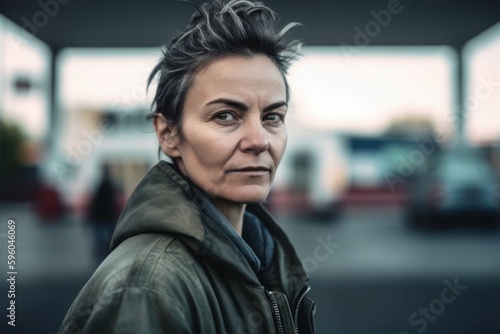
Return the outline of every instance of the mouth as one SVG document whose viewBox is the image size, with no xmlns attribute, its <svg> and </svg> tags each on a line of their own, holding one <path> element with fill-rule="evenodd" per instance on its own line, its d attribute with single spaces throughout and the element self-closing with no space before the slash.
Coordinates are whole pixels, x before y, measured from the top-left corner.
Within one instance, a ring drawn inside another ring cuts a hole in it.
<svg viewBox="0 0 500 334">
<path fill-rule="evenodd" d="M 245 167 L 231 170 L 229 171 L 233 173 L 238 173 L 248 175 L 253 175 L 257 176 L 269 174 L 271 171 L 271 169 L 267 167 L 263 166 L 247 166 L 249 167 Z"/>
<path fill-rule="evenodd" d="M 270 170 L 270 168 L 262 166 L 257 166 L 255 167 L 245 167 L 240 169 L 236 169 L 236 171 L 244 171 L 242 172 L 251 171 L 265 171 L 269 172 Z"/>
</svg>

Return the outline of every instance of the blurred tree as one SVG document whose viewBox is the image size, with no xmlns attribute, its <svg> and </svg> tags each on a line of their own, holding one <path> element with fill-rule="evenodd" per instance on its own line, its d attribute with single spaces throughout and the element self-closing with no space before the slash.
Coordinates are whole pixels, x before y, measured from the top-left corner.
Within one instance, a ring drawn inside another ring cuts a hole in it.
<svg viewBox="0 0 500 334">
<path fill-rule="evenodd" d="M 21 153 L 22 146 L 26 139 L 20 128 L 16 125 L 10 124 L 0 119 L 0 172 L 12 171 L 21 168 L 23 164 Z"/>
<path fill-rule="evenodd" d="M 394 119 L 392 123 L 388 126 L 385 132 L 385 135 L 390 137 L 407 138 L 416 138 L 429 137 L 433 136 L 434 132 L 434 126 L 432 120 L 424 116 L 413 114 L 412 114 Z"/>
</svg>

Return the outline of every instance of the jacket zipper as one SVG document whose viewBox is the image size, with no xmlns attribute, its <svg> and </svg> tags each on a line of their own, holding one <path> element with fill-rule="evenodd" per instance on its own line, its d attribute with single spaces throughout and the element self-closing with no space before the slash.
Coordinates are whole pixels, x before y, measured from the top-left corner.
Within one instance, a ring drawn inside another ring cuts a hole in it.
<svg viewBox="0 0 500 334">
<path fill-rule="evenodd" d="M 283 327 L 282 323 L 281 316 L 276 298 L 273 292 L 269 290 L 269 294 L 271 298 L 273 306 L 273 308 L 275 316 L 279 334 L 284 334 Z"/>
<path fill-rule="evenodd" d="M 309 292 L 311 288 L 308 286 L 306 286 L 306 290 L 303 292 L 298 301 L 297 304 L 295 311 L 295 318 L 294 316 L 295 324 L 295 330 L 296 334 L 299 334 L 298 323 L 298 318 L 300 305 L 303 300 L 308 292 Z"/>
</svg>

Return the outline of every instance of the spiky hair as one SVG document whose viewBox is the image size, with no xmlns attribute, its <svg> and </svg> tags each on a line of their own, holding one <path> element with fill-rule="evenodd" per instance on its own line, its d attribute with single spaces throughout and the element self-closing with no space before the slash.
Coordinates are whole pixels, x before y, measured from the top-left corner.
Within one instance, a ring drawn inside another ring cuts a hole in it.
<svg viewBox="0 0 500 334">
<path fill-rule="evenodd" d="M 285 33 L 298 23 L 290 23 L 280 30 L 275 30 L 276 14 L 262 3 L 248 0 L 216 0 L 199 7 L 189 1 L 196 9 L 185 31 L 173 39 L 169 44 L 162 47 L 162 57 L 149 76 L 148 87 L 154 78 L 158 76 L 158 85 L 149 117 L 152 118 L 157 113 L 163 114 L 169 123 L 176 126 L 181 124 L 184 101 L 196 73 L 216 60 L 231 55 L 241 55 L 245 56 L 264 55 L 270 58 L 276 65 L 283 76 L 286 88 L 286 98 L 289 99 L 289 87 L 285 76 L 290 65 L 300 54 L 300 43 L 296 40 L 287 42 L 284 37 Z"/>
</svg>

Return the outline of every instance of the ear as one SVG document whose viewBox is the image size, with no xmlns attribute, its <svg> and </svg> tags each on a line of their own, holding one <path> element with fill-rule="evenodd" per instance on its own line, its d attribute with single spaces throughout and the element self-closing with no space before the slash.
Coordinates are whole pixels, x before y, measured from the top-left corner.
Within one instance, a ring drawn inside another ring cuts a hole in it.
<svg viewBox="0 0 500 334">
<path fill-rule="evenodd" d="M 177 158 L 181 156 L 179 149 L 180 138 L 178 135 L 178 130 L 170 123 L 166 119 L 162 113 L 156 113 L 153 121 L 156 134 L 159 141 L 160 146 L 164 154 L 172 158 Z"/>
</svg>

